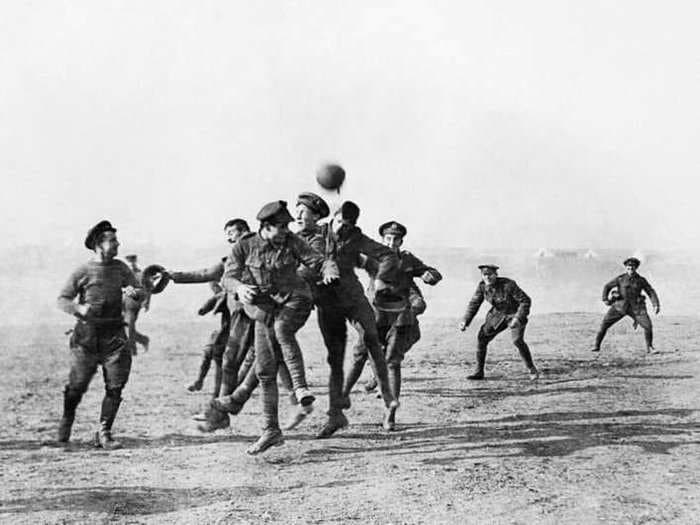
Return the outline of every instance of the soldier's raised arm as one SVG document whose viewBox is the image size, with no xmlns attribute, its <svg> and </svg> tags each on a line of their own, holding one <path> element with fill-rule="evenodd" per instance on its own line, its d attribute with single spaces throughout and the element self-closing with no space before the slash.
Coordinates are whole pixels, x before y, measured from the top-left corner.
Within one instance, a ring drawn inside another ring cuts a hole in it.
<svg viewBox="0 0 700 525">
<path fill-rule="evenodd" d="M 359 252 L 371 259 L 375 259 L 377 266 L 375 279 L 390 282 L 394 279 L 394 275 L 399 265 L 398 257 L 392 250 L 385 246 L 362 234 L 359 246 Z"/>
<path fill-rule="evenodd" d="M 426 284 L 433 285 L 437 284 L 438 282 L 442 280 L 442 276 L 438 270 L 425 264 L 423 261 L 411 253 L 406 252 L 403 257 L 404 259 L 408 258 L 408 264 L 412 269 L 411 274 L 412 276 L 421 278 Z"/>
<path fill-rule="evenodd" d="M 222 261 L 215 265 L 205 268 L 193 271 L 185 272 L 176 271 L 168 273 L 173 282 L 178 283 L 193 283 L 216 282 L 220 281 L 224 273 L 224 262 Z"/>
</svg>

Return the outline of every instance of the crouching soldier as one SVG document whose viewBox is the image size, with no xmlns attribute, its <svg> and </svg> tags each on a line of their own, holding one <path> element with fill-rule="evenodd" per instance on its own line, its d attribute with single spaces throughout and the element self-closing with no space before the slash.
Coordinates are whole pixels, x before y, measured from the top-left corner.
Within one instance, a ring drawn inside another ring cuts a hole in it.
<svg viewBox="0 0 700 525">
<path fill-rule="evenodd" d="M 109 221 L 102 221 L 90 229 L 85 240 L 85 246 L 96 254 L 89 262 L 78 267 L 71 275 L 60 293 L 58 300 L 59 308 L 78 319 L 70 339 L 71 361 L 69 379 L 64 391 L 64 407 L 57 438 L 60 443 L 68 443 L 77 408 L 99 364 L 102 368 L 105 385 L 105 392 L 100 411 L 100 427 L 95 436 L 95 445 L 107 449 L 119 448 L 121 444 L 113 439 L 111 430 L 122 399 L 121 395 L 130 373 L 134 343 L 133 325 L 126 334 L 122 306 L 122 295 L 141 302 L 146 295 L 139 285 L 133 273 L 125 263 L 116 259 L 119 245 L 115 229 Z"/>
<path fill-rule="evenodd" d="M 467 307 L 460 329 L 464 331 L 470 324 L 484 300 L 490 303 L 492 307 L 487 314 L 485 322 L 481 327 L 477 336 L 476 371 L 466 379 L 475 380 L 484 380 L 484 369 L 487 350 L 487 345 L 502 331 L 509 329 L 513 343 L 516 347 L 529 371 L 531 380 L 538 380 L 539 374 L 533 362 L 529 348 L 524 339 L 524 335 L 531 304 L 531 300 L 518 286 L 515 281 L 498 276 L 498 266 L 492 265 L 478 265 L 482 275 L 482 279 Z"/>
<path fill-rule="evenodd" d="M 645 292 L 651 301 L 657 315 L 660 311 L 660 304 L 658 296 L 646 279 L 636 272 L 641 263 L 638 258 L 630 257 L 623 262 L 626 272 L 616 277 L 604 286 L 602 297 L 604 303 L 611 306 L 603 320 L 596 336 L 595 345 L 591 351 L 599 353 L 601 344 L 609 328 L 626 316 L 630 316 L 636 324 L 641 325 L 644 331 L 647 353 L 657 353 L 653 346 L 653 334 L 651 320 L 647 312 L 644 296 L 641 292 Z"/>
</svg>

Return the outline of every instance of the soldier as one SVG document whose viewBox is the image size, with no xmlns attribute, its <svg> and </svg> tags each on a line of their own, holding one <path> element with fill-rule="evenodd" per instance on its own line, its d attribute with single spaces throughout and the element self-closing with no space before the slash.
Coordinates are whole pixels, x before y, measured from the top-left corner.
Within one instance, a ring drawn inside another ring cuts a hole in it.
<svg viewBox="0 0 700 525">
<path fill-rule="evenodd" d="M 296 234 L 319 253 L 323 253 L 324 247 L 324 241 L 318 221 L 328 216 L 330 212 L 326 202 L 319 196 L 310 192 L 305 192 L 298 195 L 296 207 L 296 221 L 297 229 Z M 254 367 L 244 374 L 235 391 L 227 398 L 221 397 L 214 403 L 216 407 L 231 414 L 238 414 L 248 400 L 259 383 Z M 283 430 L 292 430 L 302 422 L 310 413 L 309 408 L 298 403 L 293 390 L 289 398 L 297 408 L 288 422 L 283 426 Z M 318 273 L 301 264 L 298 268 L 298 273 L 309 285 L 315 305 L 318 293 L 317 287 Z M 283 360 L 280 364 L 279 374 L 282 384 L 291 388 L 291 377 L 288 368 Z M 331 272 L 332 266 L 326 263 L 326 272 Z M 246 363 L 251 359 L 247 357 Z"/>
<path fill-rule="evenodd" d="M 103 220 L 89 230 L 84 243 L 87 249 L 95 252 L 95 256 L 88 262 L 80 266 L 73 272 L 60 293 L 57 303 L 60 309 L 78 319 L 70 339 L 71 361 L 69 379 L 64 391 L 64 408 L 58 431 L 58 443 L 68 443 L 77 407 L 99 365 L 102 367 L 105 386 L 105 393 L 100 410 L 100 428 L 95 435 L 95 445 L 105 449 L 119 448 L 121 444 L 113 439 L 111 431 L 121 400 L 121 393 L 128 380 L 131 366 L 134 335 L 132 327 L 125 333 L 122 303 L 123 294 L 136 301 L 144 300 L 145 295 L 134 275 L 125 263 L 116 259 L 119 245 L 115 229 L 109 221 Z"/>
<path fill-rule="evenodd" d="M 420 337 L 417 327 L 417 317 L 411 303 L 412 294 L 418 310 L 422 313 L 425 303 L 421 301 L 423 308 L 421 309 L 412 290 L 415 286 L 414 278 L 420 277 L 426 284 L 435 285 L 442 279 L 441 274 L 434 268 L 428 266 L 411 253 L 400 249 L 407 231 L 403 225 L 395 221 L 390 221 L 379 226 L 379 233 L 383 244 L 392 250 L 397 256 L 399 261 L 399 268 L 396 274 L 396 282 L 391 291 L 397 300 L 394 307 L 375 299 L 374 304 L 379 339 L 386 357 L 389 381 L 394 399 L 399 402 L 401 382 L 401 364 L 407 351 Z M 346 379 L 343 394 L 347 398 L 362 372 L 368 356 L 365 344 L 358 344 L 355 348 L 352 368 Z M 371 277 L 376 273 L 376 263 L 369 259 L 365 265 Z M 395 421 L 393 415 L 388 422 L 388 430 L 394 430 Z M 374 295 L 370 288 L 370 296 Z"/>
<path fill-rule="evenodd" d="M 330 368 L 329 387 L 329 418 L 318 434 L 317 438 L 327 438 L 348 425 L 348 421 L 342 410 L 350 406 L 349 398 L 343 395 L 344 372 L 343 368 L 347 335 L 346 320 L 358 326 L 369 354 L 386 405 L 382 426 L 389 431 L 398 403 L 394 398 L 389 385 L 385 358 L 381 349 L 374 313 L 354 270 L 362 255 L 377 261 L 375 288 L 377 295 L 385 294 L 398 266 L 397 256 L 388 248 L 364 235 L 356 224 L 361 209 L 354 203 L 346 200 L 335 214 L 330 225 L 324 228 L 326 258 L 335 261 L 339 270 L 340 276 L 336 283 L 319 287 L 318 322 L 327 349 Z"/>
<path fill-rule="evenodd" d="M 646 308 L 644 291 L 649 298 L 654 308 L 655 314 L 660 314 L 660 304 L 658 296 L 646 279 L 636 272 L 641 263 L 639 259 L 632 256 L 623 262 L 626 272 L 616 277 L 604 286 L 602 297 L 604 303 L 611 306 L 603 319 L 599 330 L 596 336 L 595 345 L 591 351 L 599 353 L 601 344 L 609 328 L 628 314 L 636 324 L 641 325 L 644 331 L 647 353 L 658 353 L 653 346 L 653 337 L 652 324 Z"/>
<path fill-rule="evenodd" d="M 136 323 L 141 309 L 148 311 L 150 304 L 150 294 L 146 293 L 146 298 L 140 302 L 132 299 L 126 296 L 123 299 L 124 315 L 127 323 L 135 338 L 135 342 L 143 347 L 144 351 L 148 351 L 150 339 L 147 335 L 141 333 L 136 330 Z M 137 261 L 138 257 L 134 254 L 129 254 L 124 257 L 131 270 L 134 274 L 138 283 L 143 287 L 142 276 L 142 271 L 138 266 Z M 136 345 L 133 349 L 133 354 L 136 355 Z"/>
<path fill-rule="evenodd" d="M 245 451 L 253 456 L 273 446 L 281 445 L 284 441 L 278 420 L 278 390 L 276 380 L 279 362 L 283 359 L 287 363 L 294 385 L 295 394 L 301 406 L 310 412 L 314 398 L 307 386 L 302 352 L 296 339 L 296 332 L 304 325 L 310 314 L 313 299 L 308 284 L 297 272 L 300 263 L 317 272 L 322 271 L 323 255 L 313 249 L 299 237 L 289 231 L 288 224 L 293 221 L 284 201 L 277 201 L 266 204 L 257 215 L 260 225 L 258 233 L 242 240 L 233 247 L 230 257 L 226 261 L 223 285 L 229 294 L 236 294 L 251 318 L 255 319 L 255 332 L 256 372 L 260 383 L 263 408 L 263 432 L 259 439 Z"/>
<path fill-rule="evenodd" d="M 484 300 L 488 301 L 493 306 L 487 314 L 485 322 L 480 328 L 477 338 L 477 351 L 476 355 L 477 365 L 475 372 L 466 378 L 470 380 L 484 380 L 484 368 L 488 344 L 499 333 L 510 328 L 512 341 L 518 350 L 529 371 L 531 380 L 539 379 L 539 373 L 533 362 L 529 348 L 524 339 L 524 334 L 532 301 L 518 286 L 515 281 L 498 276 L 498 266 L 488 264 L 478 265 L 482 275 L 482 279 L 469 303 L 460 328 L 462 332 L 468 327 Z"/>
<path fill-rule="evenodd" d="M 217 397 L 220 393 L 222 381 L 222 360 L 230 336 L 231 320 L 231 313 L 225 292 L 219 282 L 223 276 L 225 256 L 216 265 L 200 270 L 188 272 L 168 272 L 169 277 L 176 283 L 209 283 L 213 296 L 197 311 L 201 315 L 211 312 L 221 315 L 220 328 L 213 331 L 203 349 L 202 359 L 197 379 L 186 388 L 193 393 L 202 389 L 204 380 L 210 368 L 213 359 L 215 366 L 215 382 L 213 397 Z M 224 227 L 224 231 L 228 245 L 233 245 L 241 238 L 250 232 L 248 224 L 245 220 L 238 218 L 227 221 Z M 251 340 L 248 345 L 253 345 Z"/>
</svg>

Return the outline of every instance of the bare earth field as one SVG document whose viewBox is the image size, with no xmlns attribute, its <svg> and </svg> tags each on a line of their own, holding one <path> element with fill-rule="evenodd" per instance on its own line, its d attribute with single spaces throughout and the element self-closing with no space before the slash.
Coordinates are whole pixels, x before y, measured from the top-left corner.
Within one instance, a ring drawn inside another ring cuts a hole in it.
<svg viewBox="0 0 700 525">
<path fill-rule="evenodd" d="M 647 357 L 643 351 L 643 336 L 624 321 L 613 328 L 598 359 L 588 351 L 601 316 L 590 314 L 550 314 L 532 316 L 527 337 L 544 377 L 532 384 L 506 333 L 493 342 L 487 365 L 488 381 L 471 383 L 464 379 L 472 366 L 477 324 L 462 335 L 453 319 L 424 319 L 422 340 L 406 357 L 398 432 L 387 434 L 380 428 L 382 401 L 357 389 L 349 415 L 351 426 L 327 441 L 312 438 L 325 417 L 327 367 L 314 319 L 301 333 L 311 384 L 319 396 L 316 412 L 294 432 L 288 433 L 286 444 L 260 457 L 248 457 L 243 450 L 258 434 L 259 398 L 255 396 L 229 430 L 202 436 L 189 418 L 207 401 L 208 393 L 188 394 L 182 386 L 193 378 L 199 359 L 199 348 L 210 328 L 201 323 L 161 325 L 144 320 L 141 328 L 152 336 L 152 351 L 138 354 L 114 432 L 126 448 L 108 453 L 91 448 L 90 437 L 95 428 L 103 386 L 98 374 L 79 409 L 72 448 L 62 449 L 45 444 L 55 433 L 68 366 L 66 324 L 28 328 L 0 328 L 0 466 L 0 522 L 13 523 L 457 523 L 697 523 L 700 510 L 700 326 L 696 317 L 655 317 L 656 339 L 661 355 Z M 282 399 L 283 419 L 289 407 Z"/>
</svg>

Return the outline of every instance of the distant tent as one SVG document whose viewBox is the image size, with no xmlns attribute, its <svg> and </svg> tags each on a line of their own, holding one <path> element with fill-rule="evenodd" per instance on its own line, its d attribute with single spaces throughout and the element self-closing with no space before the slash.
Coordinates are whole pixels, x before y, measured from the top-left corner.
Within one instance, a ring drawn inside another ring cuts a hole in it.
<svg viewBox="0 0 700 525">
<path fill-rule="evenodd" d="M 595 259 L 599 257 L 598 254 L 591 249 L 590 249 L 584 253 L 582 257 L 585 259 Z"/>
</svg>

